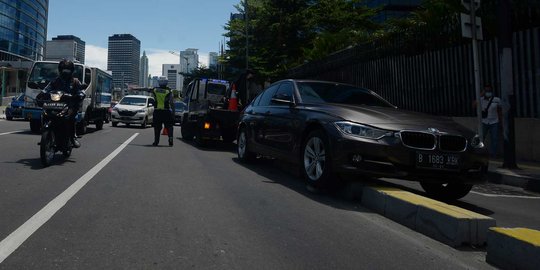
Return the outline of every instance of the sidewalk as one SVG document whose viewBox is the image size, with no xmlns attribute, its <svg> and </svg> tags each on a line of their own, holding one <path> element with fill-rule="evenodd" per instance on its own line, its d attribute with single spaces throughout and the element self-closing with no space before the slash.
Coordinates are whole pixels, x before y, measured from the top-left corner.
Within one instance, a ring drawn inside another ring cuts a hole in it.
<svg viewBox="0 0 540 270">
<path fill-rule="evenodd" d="M 532 191 L 540 193 L 540 163 L 522 162 L 518 162 L 519 169 L 515 170 L 500 168 L 503 164 L 502 160 L 490 160 L 488 172 L 488 181 L 493 183 L 502 184 L 519 187 Z"/>
<path fill-rule="evenodd" d="M 5 119 L 5 112 L 6 106 L 0 106 L 0 119 Z"/>
</svg>

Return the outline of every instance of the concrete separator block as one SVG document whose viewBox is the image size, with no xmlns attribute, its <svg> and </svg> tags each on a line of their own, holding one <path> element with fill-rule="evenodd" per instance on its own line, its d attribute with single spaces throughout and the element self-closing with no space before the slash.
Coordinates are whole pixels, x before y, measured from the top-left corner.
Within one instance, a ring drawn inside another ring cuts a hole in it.
<svg viewBox="0 0 540 270">
<path fill-rule="evenodd" d="M 488 234 L 488 240 L 486 261 L 495 266 L 504 269 L 540 269 L 540 231 L 523 228 L 503 228 L 497 227 L 495 228 L 490 228 Z"/>
<path fill-rule="evenodd" d="M 372 186 L 365 186 L 362 195 L 362 204 L 371 209 L 401 224 L 437 240 L 454 247 L 464 244 L 479 245 L 485 244 L 487 240 L 487 232 L 490 227 L 496 226 L 496 221 L 489 217 L 464 209 L 412 193 L 395 188 Z"/>
</svg>

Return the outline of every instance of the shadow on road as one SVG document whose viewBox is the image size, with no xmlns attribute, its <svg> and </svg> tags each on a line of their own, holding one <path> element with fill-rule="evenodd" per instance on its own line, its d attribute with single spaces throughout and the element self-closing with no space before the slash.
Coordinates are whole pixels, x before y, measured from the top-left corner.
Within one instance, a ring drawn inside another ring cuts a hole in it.
<svg viewBox="0 0 540 270">
<path fill-rule="evenodd" d="M 190 140 L 192 141 L 185 140 L 181 137 L 176 137 L 176 140 L 179 141 L 183 142 L 185 144 L 197 149 L 201 151 L 212 152 L 225 152 L 236 153 L 236 144 L 232 143 L 225 143 L 222 141 L 208 141 L 205 146 L 200 146 L 194 141 L 196 140 Z"/>
<path fill-rule="evenodd" d="M 8 163 L 12 163 L 21 164 L 33 170 L 40 170 L 45 168 L 41 163 L 41 161 L 39 157 L 39 153 L 37 153 L 38 157 L 36 158 L 22 159 L 18 161 L 14 162 L 5 162 Z M 75 161 L 71 160 L 68 158 L 64 158 L 61 153 L 57 153 L 54 158 L 53 161 L 50 166 L 55 166 L 62 165 L 66 163 L 75 163 Z"/>
<path fill-rule="evenodd" d="M 269 158 L 259 158 L 251 164 L 247 164 L 240 162 L 237 158 L 233 158 L 234 162 L 266 178 L 262 182 L 268 184 L 278 184 L 290 189 L 310 199 L 335 208 L 344 210 L 360 212 L 372 212 L 372 211 L 359 205 L 358 199 L 360 195 L 355 187 L 349 181 L 339 180 L 337 184 L 325 190 L 318 190 L 313 188 L 306 184 L 305 180 L 301 176 L 299 171 L 295 165 Z"/>
</svg>

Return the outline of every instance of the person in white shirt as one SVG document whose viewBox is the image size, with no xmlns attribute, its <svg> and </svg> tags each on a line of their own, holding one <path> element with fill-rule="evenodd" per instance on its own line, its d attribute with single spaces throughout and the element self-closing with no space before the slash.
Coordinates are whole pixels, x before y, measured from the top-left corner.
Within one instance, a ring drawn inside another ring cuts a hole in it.
<svg viewBox="0 0 540 270">
<path fill-rule="evenodd" d="M 502 129 L 503 120 L 502 113 L 502 104 L 500 98 L 494 96 L 492 87 L 488 84 L 489 85 L 485 85 L 483 92 L 481 94 L 481 100 L 482 116 L 483 137 L 484 141 L 488 134 L 490 135 L 490 140 L 489 151 L 491 156 L 494 157 L 496 156 L 497 152 L 499 129 Z M 476 100 L 472 106 L 476 108 L 477 104 Z"/>
</svg>

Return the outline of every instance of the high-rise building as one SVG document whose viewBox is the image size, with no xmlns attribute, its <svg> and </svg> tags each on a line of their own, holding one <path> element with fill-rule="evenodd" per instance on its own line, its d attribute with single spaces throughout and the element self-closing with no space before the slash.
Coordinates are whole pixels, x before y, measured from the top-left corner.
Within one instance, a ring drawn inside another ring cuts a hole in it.
<svg viewBox="0 0 540 270">
<path fill-rule="evenodd" d="M 198 68 L 199 61 L 198 50 L 199 49 L 189 48 L 184 51 L 180 51 L 180 64 L 182 68 L 182 72 L 186 73 L 190 73 L 194 70 Z"/>
<path fill-rule="evenodd" d="M 48 10 L 49 0 L 12 0 L 8 1 L 2 0 L 0 3 L 0 60 L 5 61 L 30 61 L 43 60 L 45 51 L 47 32 Z"/>
<path fill-rule="evenodd" d="M 149 76 L 148 71 L 149 73 L 149 67 L 148 58 L 146 55 L 145 51 L 143 51 L 143 54 L 140 60 L 140 77 L 139 82 L 140 86 L 145 87 L 149 87 Z"/>
<path fill-rule="evenodd" d="M 166 76 L 168 79 L 168 87 L 172 89 L 182 89 L 181 87 L 183 86 L 182 79 L 183 79 L 181 75 L 179 74 L 181 65 L 177 64 L 163 64 L 162 67 L 162 76 Z"/>
<path fill-rule="evenodd" d="M 217 70 L 218 62 L 218 53 L 216 52 L 210 52 L 209 55 L 209 62 L 208 64 L 210 69 Z"/>
<path fill-rule="evenodd" d="M 139 85 L 140 50 L 140 42 L 137 38 L 130 34 L 116 34 L 108 38 L 108 60 L 107 69 L 112 72 L 114 87 L 126 88 L 126 84 Z"/>
<path fill-rule="evenodd" d="M 59 35 L 46 43 L 46 60 L 55 61 L 59 61 L 65 58 L 72 61 L 77 61 L 83 64 L 85 63 L 85 42 L 78 37 L 73 35 Z"/>
<path fill-rule="evenodd" d="M 159 77 L 157 76 L 152 76 L 149 82 L 150 86 L 150 87 L 155 88 L 153 87 L 158 87 L 159 85 L 158 81 Z"/>
</svg>

